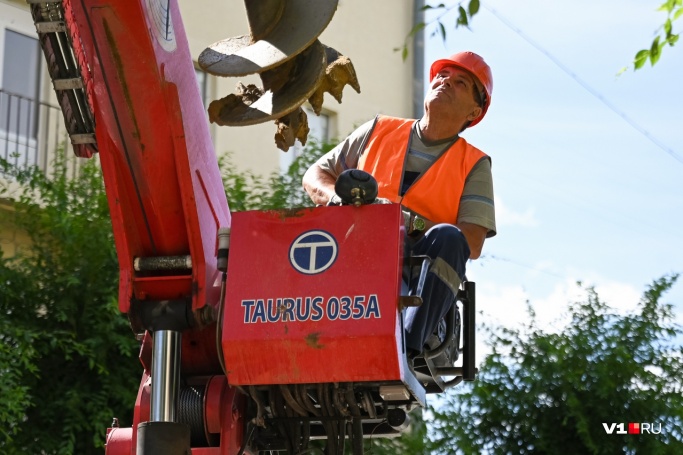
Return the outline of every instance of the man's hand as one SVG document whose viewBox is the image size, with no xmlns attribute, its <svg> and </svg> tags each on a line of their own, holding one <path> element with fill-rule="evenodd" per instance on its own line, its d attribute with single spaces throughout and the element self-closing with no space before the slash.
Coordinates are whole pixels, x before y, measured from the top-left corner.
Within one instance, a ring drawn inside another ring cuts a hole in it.
<svg viewBox="0 0 683 455">
<path fill-rule="evenodd" d="M 326 205 L 329 206 L 340 206 L 345 204 L 337 194 L 334 194 Z M 374 204 L 393 204 L 391 203 L 393 202 L 388 199 L 384 198 L 377 198 L 371 203 Z"/>
<path fill-rule="evenodd" d="M 335 185 L 336 178 L 322 169 L 321 167 L 315 164 L 308 169 L 303 178 L 303 187 L 316 205 L 321 206 L 328 205 L 329 203 L 335 195 L 334 185 Z"/>
<path fill-rule="evenodd" d="M 339 206 L 343 205 L 343 202 L 340 197 L 336 194 L 334 194 L 330 199 L 326 205 L 329 206 Z"/>
</svg>

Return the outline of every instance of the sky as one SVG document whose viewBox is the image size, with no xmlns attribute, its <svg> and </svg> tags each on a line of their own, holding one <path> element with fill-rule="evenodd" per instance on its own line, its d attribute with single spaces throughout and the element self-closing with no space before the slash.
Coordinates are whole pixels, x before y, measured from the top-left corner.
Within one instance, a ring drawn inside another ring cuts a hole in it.
<svg viewBox="0 0 683 455">
<path fill-rule="evenodd" d="M 492 157 L 498 235 L 486 241 L 482 258 L 468 265 L 468 278 L 477 283 L 477 308 L 484 313 L 479 321 L 517 327 L 527 319 L 526 302 L 531 303 L 543 328 L 560 328 L 568 303 L 585 299 L 576 281 L 595 287 L 602 300 L 621 312 L 634 312 L 647 285 L 664 275 L 683 271 L 683 115 L 683 41 L 676 47 L 667 47 L 657 65 L 618 74 L 623 67 L 630 65 L 637 51 L 649 46 L 666 14 L 656 11 L 661 1 L 616 0 L 557 2 L 522 0 L 486 0 L 468 28 L 453 29 L 454 13 L 443 19 L 448 33 L 445 44 L 439 36 L 429 37 L 436 26 L 428 26 L 425 47 L 426 69 L 433 60 L 467 49 L 482 55 L 492 68 L 494 85 L 491 106 L 484 120 L 462 136 Z M 683 277 L 663 299 L 674 305 L 679 322 L 683 323 Z M 683 19 L 674 23 L 674 32 L 683 30 Z M 478 349 L 480 361 L 486 350 Z"/>
</svg>

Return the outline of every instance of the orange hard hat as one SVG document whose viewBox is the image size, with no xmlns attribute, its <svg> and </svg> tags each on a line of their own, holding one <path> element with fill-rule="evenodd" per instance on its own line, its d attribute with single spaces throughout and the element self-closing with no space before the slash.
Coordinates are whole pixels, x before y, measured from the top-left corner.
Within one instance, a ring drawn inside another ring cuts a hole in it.
<svg viewBox="0 0 683 455">
<path fill-rule="evenodd" d="M 436 60 L 430 67 L 430 82 L 444 67 L 453 66 L 461 68 L 472 74 L 479 82 L 483 87 L 485 92 L 483 111 L 479 117 L 470 123 L 468 127 L 474 126 L 482 120 L 487 111 L 491 101 L 493 85 L 491 69 L 481 56 L 472 52 L 467 51 L 457 53 L 445 59 Z"/>
</svg>

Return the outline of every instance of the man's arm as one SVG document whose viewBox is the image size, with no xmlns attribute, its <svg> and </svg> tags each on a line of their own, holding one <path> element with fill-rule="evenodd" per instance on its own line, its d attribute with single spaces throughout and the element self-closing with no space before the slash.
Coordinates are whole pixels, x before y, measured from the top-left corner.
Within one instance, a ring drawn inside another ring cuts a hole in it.
<svg viewBox="0 0 683 455">
<path fill-rule="evenodd" d="M 335 193 L 334 185 L 336 180 L 334 176 L 323 169 L 316 163 L 311 166 L 305 173 L 302 181 L 304 190 L 305 190 L 316 205 L 327 205 L 327 204 Z"/>
<path fill-rule="evenodd" d="M 456 225 L 463 232 L 470 248 L 470 259 L 476 259 L 480 257 L 485 239 L 495 235 L 496 231 L 493 187 L 491 171 L 491 163 L 489 159 L 482 159 L 475 165 L 467 179 L 463 191 Z"/>
<path fill-rule="evenodd" d="M 302 183 L 305 190 L 316 205 L 326 205 L 335 194 L 334 186 L 337 178 L 345 169 L 356 168 L 367 136 L 371 133 L 375 120 L 371 120 L 365 123 L 334 148 L 322 157 L 308 169 L 303 178 Z"/>
<path fill-rule="evenodd" d="M 464 235 L 470 249 L 470 259 L 476 259 L 480 257 L 485 239 L 489 230 L 485 227 L 470 223 L 465 222 L 461 222 L 456 225 Z"/>
</svg>

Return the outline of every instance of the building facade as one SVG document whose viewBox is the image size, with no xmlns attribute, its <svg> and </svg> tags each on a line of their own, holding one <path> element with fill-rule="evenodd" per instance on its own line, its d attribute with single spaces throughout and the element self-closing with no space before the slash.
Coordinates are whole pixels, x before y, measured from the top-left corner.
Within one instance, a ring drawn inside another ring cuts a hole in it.
<svg viewBox="0 0 683 455">
<path fill-rule="evenodd" d="M 419 15 L 421 0 L 339 0 L 337 11 L 330 24 L 320 37 L 322 42 L 352 59 L 362 92 L 357 94 L 350 86 L 344 89 L 342 104 L 338 104 L 329 94 L 325 95 L 322 114 L 316 117 L 309 109 L 310 138 L 326 141 L 342 138 L 359 125 L 379 113 L 407 117 L 420 115 L 423 69 L 421 45 L 411 46 L 408 60 L 404 61 L 395 49 L 402 46 L 408 32 Z M 56 103 L 29 9 L 25 0 L 0 0 L 0 157 L 20 165 L 37 165 L 47 170 L 56 151 L 73 155 L 64 130 L 61 111 Z M 261 84 L 255 75 L 244 78 L 219 78 L 201 71 L 195 61 L 203 49 L 215 42 L 229 37 L 249 34 L 244 2 L 236 0 L 178 0 L 184 25 L 197 71 L 197 81 L 206 105 L 233 92 L 238 82 Z M 222 127 L 212 124 L 210 128 L 217 154 L 230 153 L 236 169 L 264 175 L 285 168 L 302 149 L 298 145 L 282 153 L 274 142 L 275 126 L 271 121 L 263 124 L 244 127 Z M 17 236 L 0 227 L 0 247 L 10 255 Z"/>
<path fill-rule="evenodd" d="M 413 115 L 413 94 L 414 68 L 411 60 L 403 61 L 399 52 L 393 50 L 401 46 L 414 21 L 414 0 L 340 0 L 336 14 L 319 39 L 325 44 L 334 48 L 352 60 L 361 86 L 361 93 L 357 94 L 351 87 L 344 88 L 343 103 L 338 104 L 329 94 L 325 95 L 322 115 L 316 118 L 314 114 L 309 113 L 309 124 L 314 138 L 326 140 L 344 137 L 355 127 L 379 113 L 408 117 Z M 219 40 L 248 33 L 248 23 L 243 1 L 193 0 L 180 0 L 180 6 L 190 43 L 191 53 L 196 58 L 205 47 Z M 232 152 L 239 167 L 260 172 L 268 172 L 283 166 L 298 149 L 280 153 L 273 140 L 275 130 L 272 121 L 264 124 L 245 127 L 218 127 L 213 124 L 211 129 L 217 153 Z M 259 78 L 219 78 L 206 75 L 205 80 L 205 99 L 217 99 L 232 93 L 239 81 L 260 83 Z M 416 53 L 409 53 L 410 58 L 417 57 Z M 418 96 L 422 98 L 421 87 Z"/>
</svg>

